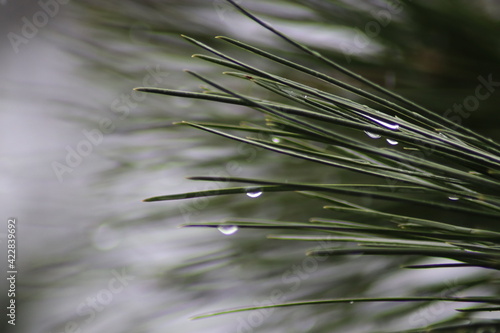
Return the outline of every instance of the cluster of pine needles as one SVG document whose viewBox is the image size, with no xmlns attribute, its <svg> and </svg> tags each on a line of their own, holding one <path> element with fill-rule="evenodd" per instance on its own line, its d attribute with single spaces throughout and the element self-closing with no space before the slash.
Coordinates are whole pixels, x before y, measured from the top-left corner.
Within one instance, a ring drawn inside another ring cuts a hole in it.
<svg viewBox="0 0 500 333">
<path fill-rule="evenodd" d="M 294 192 L 319 199 L 327 203 L 323 208 L 349 216 L 348 220 L 315 219 L 305 222 L 237 219 L 223 222 L 191 224 L 186 226 L 215 228 L 228 227 L 291 230 L 301 232 L 295 235 L 277 235 L 272 238 L 305 241 L 343 242 L 354 246 L 324 248 L 307 252 L 308 256 L 380 255 L 385 257 L 406 255 L 443 259 L 443 263 L 405 266 L 409 269 L 431 269 L 461 267 L 500 270 L 500 229 L 494 222 L 500 221 L 500 144 L 493 141 L 354 73 L 275 29 L 233 1 L 229 1 L 242 13 L 289 44 L 311 57 L 324 63 L 367 88 L 362 89 L 323 73 L 229 37 L 216 37 L 251 54 L 279 64 L 355 95 L 353 100 L 259 69 L 188 36 L 183 37 L 212 55 L 195 54 L 195 57 L 229 69 L 226 74 L 252 83 L 291 103 L 266 100 L 244 95 L 194 72 L 186 71 L 212 88 L 195 92 L 146 87 L 135 88 L 137 91 L 190 98 L 250 107 L 265 115 L 265 124 L 231 124 L 185 121 L 179 123 L 239 142 L 307 161 L 375 177 L 381 181 L 368 184 L 335 184 L 287 182 L 251 178 L 192 176 L 193 180 L 235 183 L 239 186 L 147 198 L 147 202 L 173 200 L 254 192 Z M 457 312 L 467 314 L 500 310 L 500 298 L 477 296 L 391 297 L 307 300 L 262 306 L 249 306 L 201 315 L 197 318 L 264 308 L 359 302 L 425 302 L 442 301 L 455 303 Z M 433 219 L 390 213 L 339 198 L 345 196 L 359 197 L 363 196 L 442 211 L 448 216 L 465 216 L 465 222 L 455 223 L 453 218 Z M 424 329 L 429 332 L 476 332 L 496 325 L 495 321 L 480 320 L 474 323 Z M 475 304 L 469 307 L 460 307 L 460 303 Z M 387 144 L 377 146 L 372 143 L 383 141 Z"/>
</svg>

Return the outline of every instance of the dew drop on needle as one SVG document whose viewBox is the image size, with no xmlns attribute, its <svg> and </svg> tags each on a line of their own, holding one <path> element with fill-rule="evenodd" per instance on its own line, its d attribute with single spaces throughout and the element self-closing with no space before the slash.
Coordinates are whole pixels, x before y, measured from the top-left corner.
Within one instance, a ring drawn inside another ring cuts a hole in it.
<svg viewBox="0 0 500 333">
<path fill-rule="evenodd" d="M 237 232 L 238 231 L 238 227 L 233 225 L 220 225 L 217 229 L 222 233 L 225 235 L 231 235 Z"/>
<path fill-rule="evenodd" d="M 262 191 L 257 190 L 255 191 L 248 191 L 246 194 L 247 196 L 251 198 L 255 198 L 259 197 L 262 193 Z"/>
<path fill-rule="evenodd" d="M 369 131 L 364 131 L 368 137 L 372 138 L 373 139 L 378 139 L 382 136 L 380 135 L 375 133 L 367 132 Z"/>
<path fill-rule="evenodd" d="M 399 124 L 393 123 L 389 123 L 385 121 L 375 118 L 365 114 L 360 114 L 364 117 L 386 128 L 394 131 L 398 131 L 400 127 Z"/>
<path fill-rule="evenodd" d="M 387 142 L 391 145 L 397 145 L 398 143 L 398 141 L 391 139 L 386 139 Z"/>
</svg>

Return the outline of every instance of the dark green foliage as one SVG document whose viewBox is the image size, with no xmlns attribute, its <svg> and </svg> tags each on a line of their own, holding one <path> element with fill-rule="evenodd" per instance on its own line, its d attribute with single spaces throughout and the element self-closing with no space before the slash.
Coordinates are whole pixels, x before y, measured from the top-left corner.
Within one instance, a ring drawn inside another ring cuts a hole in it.
<svg viewBox="0 0 500 333">
<path fill-rule="evenodd" d="M 316 258 L 356 255 L 404 258 L 402 265 L 406 269 L 450 269 L 464 267 L 500 270 L 500 145 L 436 111 L 432 111 L 354 73 L 319 53 L 279 32 L 234 2 L 230 1 L 242 13 L 307 55 L 313 65 L 287 59 L 276 50 L 270 52 L 228 37 L 217 37 L 222 41 L 249 52 L 248 57 L 260 57 L 290 68 L 287 77 L 251 65 L 246 61 L 234 58 L 194 38 L 183 36 L 190 42 L 217 56 L 194 55 L 198 58 L 231 69 L 225 74 L 254 84 L 268 92 L 269 99 L 248 96 L 195 72 L 187 71 L 210 87 L 201 93 L 141 86 L 138 91 L 205 100 L 250 107 L 262 113 L 263 121 L 259 123 L 238 123 L 185 121 L 180 123 L 239 142 L 305 161 L 322 165 L 322 173 L 344 168 L 352 175 L 347 179 L 356 179 L 355 174 L 364 174 L 362 181 L 345 184 L 269 179 L 264 175 L 258 178 L 192 176 L 193 180 L 243 184 L 239 186 L 152 197 L 144 201 L 162 201 L 253 192 L 294 192 L 314 199 L 331 213 L 322 218 L 295 221 L 265 220 L 248 218 L 214 222 L 190 223 L 184 226 L 217 228 L 232 227 L 284 231 L 292 234 L 273 234 L 268 238 L 293 242 L 319 242 L 320 247 L 308 251 L 307 255 Z M 454 286 L 461 289 L 460 296 L 422 296 L 410 287 L 399 297 L 369 297 L 354 295 L 348 298 L 323 298 L 313 293 L 298 300 L 215 312 L 197 318 L 249 310 L 324 304 L 373 302 L 422 303 L 445 301 L 453 303 L 459 314 L 441 323 L 434 321 L 427 324 L 451 325 L 447 328 L 415 330 L 411 332 L 478 332 L 498 323 L 478 322 L 473 325 L 455 326 L 463 320 L 480 312 L 490 313 L 499 309 L 500 297 L 474 295 L 473 286 L 462 280 Z M 493 293 L 497 288 L 489 273 L 480 273 L 482 286 Z M 404 310 L 403 305 L 371 319 L 391 318 L 392 313 L 417 311 L 413 306 Z M 332 68 L 347 76 L 350 80 L 340 80 L 324 72 L 324 66 Z M 452 259 L 442 263 L 420 264 L 423 257 Z M 357 98 L 346 98 L 336 93 L 340 89 L 355 94 Z M 377 199 L 376 204 L 362 205 L 357 198 Z M 410 3 L 414 13 L 424 9 L 418 4 Z M 426 211 L 413 210 L 405 212 L 406 207 L 419 207 Z M 366 136 L 377 139 L 385 144 L 376 144 Z M 320 63 L 323 71 L 315 70 L 315 63 Z M 319 285 L 317 290 L 328 289 L 329 285 Z M 461 303 L 470 303 L 471 308 L 462 308 Z M 402 209 L 386 203 L 395 201 Z M 363 88 L 353 85 L 356 80 Z"/>
</svg>

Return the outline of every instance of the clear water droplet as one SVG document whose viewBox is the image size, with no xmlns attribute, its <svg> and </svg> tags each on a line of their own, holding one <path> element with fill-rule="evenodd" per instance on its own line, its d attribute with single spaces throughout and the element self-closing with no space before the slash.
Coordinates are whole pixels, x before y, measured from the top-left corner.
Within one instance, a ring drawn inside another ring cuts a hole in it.
<svg viewBox="0 0 500 333">
<path fill-rule="evenodd" d="M 388 122 L 377 119 L 368 115 L 362 114 L 360 114 L 364 117 L 384 127 L 395 131 L 399 130 L 399 124 L 388 123 Z"/>
<path fill-rule="evenodd" d="M 272 140 L 274 143 L 280 143 L 281 141 L 282 140 L 276 137 L 273 137 Z"/>
<path fill-rule="evenodd" d="M 245 194 L 248 196 L 252 198 L 256 198 L 260 196 L 262 193 L 262 191 L 256 190 L 250 190 Z"/>
<path fill-rule="evenodd" d="M 373 139 L 377 139 L 381 138 L 381 135 L 375 133 L 367 132 L 369 131 L 364 131 L 367 135 L 369 137 Z"/>
<path fill-rule="evenodd" d="M 237 232 L 238 231 L 238 227 L 233 225 L 220 225 L 217 229 L 222 233 L 225 235 L 231 235 Z"/>
<path fill-rule="evenodd" d="M 460 200 L 459 199 L 459 198 L 455 196 L 449 196 L 448 199 L 454 201 Z"/>
<path fill-rule="evenodd" d="M 387 142 L 391 145 L 397 145 L 398 143 L 398 141 L 391 139 L 386 139 Z"/>
</svg>

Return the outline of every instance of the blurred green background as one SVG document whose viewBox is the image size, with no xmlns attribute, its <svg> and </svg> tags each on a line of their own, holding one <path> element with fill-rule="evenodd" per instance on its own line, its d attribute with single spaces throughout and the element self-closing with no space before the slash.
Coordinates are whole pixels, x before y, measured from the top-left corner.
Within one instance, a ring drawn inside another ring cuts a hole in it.
<svg viewBox="0 0 500 333">
<path fill-rule="evenodd" d="M 11 216 L 19 218 L 17 326 L 1 323 L 4 332 L 311 332 L 347 332 L 396 331 L 424 326 L 457 315 L 450 304 L 413 304 L 400 307 L 386 303 L 304 307 L 244 313 L 190 322 L 192 315 L 233 306 L 269 303 L 278 293 L 281 301 L 315 298 L 414 295 L 450 295 L 462 292 L 459 285 L 476 294 L 498 292 L 491 286 L 496 276 L 491 272 L 475 269 L 458 269 L 433 272 L 401 270 L 399 266 L 413 258 L 347 258 L 317 262 L 308 261 L 303 253 L 316 245 L 266 239 L 267 231 L 242 230 L 228 237 L 213 229 L 176 228 L 183 223 L 224 220 L 232 217 L 306 221 L 311 217 L 342 218 L 322 209 L 324 203 L 292 194 L 267 194 L 252 199 L 244 195 L 164 203 L 142 203 L 149 196 L 224 186 L 188 181 L 183 177 L 196 175 L 250 177 L 331 183 L 360 182 L 360 176 L 273 154 L 184 127 L 172 127 L 171 122 L 185 120 L 262 122 L 262 116 L 250 109 L 132 92 L 133 87 L 148 85 L 167 88 L 199 91 L 202 85 L 181 70 L 188 68 L 248 94 L 270 99 L 268 93 L 221 74 L 224 69 L 189 57 L 194 53 L 206 53 L 181 39 L 180 33 L 190 36 L 279 75 L 289 75 L 286 69 L 247 54 L 212 38 L 220 34 L 236 38 L 343 79 L 347 79 L 291 48 L 243 16 L 225 1 L 89 1 L 81 2 L 4 2 L 0 5 L 3 36 L 0 49 L 3 83 L 0 88 L 2 133 L 1 183 L 4 221 Z M 244 1 L 238 2 L 284 32 L 364 76 L 442 114 L 473 95 L 481 77 L 500 81 L 500 4 L 496 1 Z M 500 94 L 496 91 L 465 117 L 462 124 L 498 140 Z M 376 205 L 394 211 L 418 211 L 416 207 L 393 207 L 364 196 L 354 200 L 366 206 Z M 447 212 L 417 212 L 437 218 L 447 218 Z M 308 78 L 290 77 L 326 90 Z M 342 97 L 357 98 L 339 90 Z M 2 291 L 4 305 L 9 302 Z"/>
</svg>

